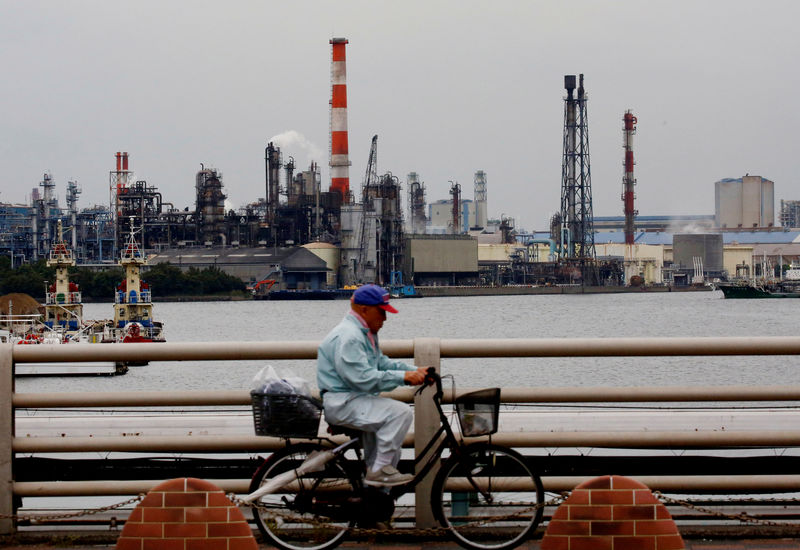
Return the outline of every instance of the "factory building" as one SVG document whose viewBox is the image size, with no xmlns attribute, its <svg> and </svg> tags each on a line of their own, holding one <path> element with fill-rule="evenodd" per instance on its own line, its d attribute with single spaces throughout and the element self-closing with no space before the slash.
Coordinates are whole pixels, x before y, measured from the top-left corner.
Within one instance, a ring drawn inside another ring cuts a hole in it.
<svg viewBox="0 0 800 550">
<path fill-rule="evenodd" d="M 406 282 L 426 286 L 459 285 L 478 285 L 478 241 L 466 235 L 408 235 L 405 240 L 406 255 L 403 270 L 407 275 Z"/>
<path fill-rule="evenodd" d="M 779 220 L 782 227 L 787 228 L 800 228 L 800 201 L 796 200 L 782 200 L 780 202 L 780 209 Z"/>
<path fill-rule="evenodd" d="M 708 233 L 704 234 L 673 234 L 672 261 L 665 270 L 665 278 L 667 282 L 676 286 L 685 286 L 691 284 L 701 283 L 707 280 L 725 280 L 728 275 L 723 268 L 723 239 L 721 233 Z"/>
<path fill-rule="evenodd" d="M 260 248 L 193 248 L 165 250 L 148 259 L 148 264 L 169 263 L 185 271 L 193 268 L 201 270 L 211 267 L 217 268 L 230 275 L 238 277 L 251 285 L 265 279 L 275 280 L 274 289 L 321 289 L 328 288 L 328 276 L 329 268 L 325 260 L 318 255 L 303 247 L 275 248 Z"/>
<path fill-rule="evenodd" d="M 715 216 L 716 226 L 720 228 L 758 228 L 774 226 L 774 183 L 760 176 L 746 175 L 740 178 L 726 178 L 715 182 Z"/>
<path fill-rule="evenodd" d="M 529 239 L 526 246 L 521 243 L 509 244 L 479 244 L 479 264 L 482 272 L 500 273 L 507 272 L 515 272 L 514 281 L 518 284 L 531 284 L 540 283 L 543 276 L 556 278 L 558 269 L 556 261 L 555 242 L 548 238 Z M 596 253 L 602 264 L 616 263 L 620 264 L 629 263 L 632 271 L 641 277 L 644 284 L 661 284 L 664 261 L 664 247 L 659 245 L 635 244 L 630 247 L 632 254 L 630 260 L 626 256 L 629 247 L 624 242 L 596 243 Z M 522 264 L 538 264 L 538 269 L 525 269 Z M 492 274 L 485 277 L 487 283 L 492 281 Z M 622 284 L 619 280 L 613 284 Z M 550 269 L 543 268 L 549 264 Z"/>
</svg>

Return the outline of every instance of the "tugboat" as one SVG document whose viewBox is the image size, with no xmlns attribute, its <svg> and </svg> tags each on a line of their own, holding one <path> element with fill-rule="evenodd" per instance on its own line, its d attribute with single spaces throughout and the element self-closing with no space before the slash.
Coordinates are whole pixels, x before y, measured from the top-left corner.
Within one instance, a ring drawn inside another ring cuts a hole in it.
<svg viewBox="0 0 800 550">
<path fill-rule="evenodd" d="M 102 341 L 118 343 L 165 342 L 162 323 L 153 320 L 153 306 L 151 300 L 151 291 L 148 284 L 140 277 L 141 267 L 147 263 L 146 259 L 140 249 L 132 230 L 122 251 L 119 263 L 125 271 L 125 277 L 115 289 L 114 320 L 105 327 Z"/>
<path fill-rule="evenodd" d="M 69 276 L 69 268 L 76 263 L 71 250 L 67 246 L 63 239 L 62 222 L 59 218 L 57 228 L 57 237 L 47 259 L 47 266 L 55 268 L 56 281 L 47 288 L 44 306 L 44 323 L 45 327 L 43 337 L 53 343 L 54 339 L 64 343 L 75 342 L 98 342 L 98 336 L 94 323 L 84 324 L 82 298 L 77 284 L 70 281 Z"/>
</svg>

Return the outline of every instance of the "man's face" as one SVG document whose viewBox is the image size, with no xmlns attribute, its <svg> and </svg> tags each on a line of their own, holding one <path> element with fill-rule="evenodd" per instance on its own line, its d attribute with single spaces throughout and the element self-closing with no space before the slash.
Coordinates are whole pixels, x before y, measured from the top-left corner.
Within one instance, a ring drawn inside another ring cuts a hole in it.
<svg viewBox="0 0 800 550">
<path fill-rule="evenodd" d="M 382 327 L 386 319 L 386 311 L 377 306 L 361 305 L 359 307 L 359 313 L 366 323 L 372 333 L 377 334 Z"/>
</svg>

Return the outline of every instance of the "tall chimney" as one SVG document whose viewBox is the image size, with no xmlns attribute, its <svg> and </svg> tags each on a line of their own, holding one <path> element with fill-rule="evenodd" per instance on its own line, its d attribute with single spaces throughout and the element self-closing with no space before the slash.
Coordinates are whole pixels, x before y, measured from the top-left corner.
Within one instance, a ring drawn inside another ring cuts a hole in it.
<svg viewBox="0 0 800 550">
<path fill-rule="evenodd" d="M 122 155 L 122 159 L 123 163 L 122 167 L 123 171 L 128 171 L 128 153 L 123 151 Z"/>
<path fill-rule="evenodd" d="M 634 177 L 634 169 L 633 136 L 636 131 L 637 118 L 628 109 L 623 116 L 624 128 L 625 174 L 623 180 L 623 191 L 622 198 L 624 206 L 625 226 L 624 231 L 626 244 L 630 245 L 634 244 L 634 234 L 635 230 L 634 219 L 637 212 L 634 208 L 634 186 L 636 181 Z"/>
<path fill-rule="evenodd" d="M 346 47 L 348 40 L 344 38 L 334 38 L 329 41 L 332 46 L 331 93 L 330 107 L 331 111 L 331 149 L 330 153 L 331 191 L 340 191 L 344 203 L 351 202 L 349 186 L 349 169 L 347 113 L 346 72 Z"/>
</svg>

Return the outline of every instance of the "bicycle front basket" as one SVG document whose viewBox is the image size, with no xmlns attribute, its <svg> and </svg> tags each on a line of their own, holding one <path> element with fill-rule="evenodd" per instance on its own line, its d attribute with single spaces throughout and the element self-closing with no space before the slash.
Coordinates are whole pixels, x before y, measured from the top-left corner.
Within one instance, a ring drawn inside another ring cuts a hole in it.
<svg viewBox="0 0 800 550">
<path fill-rule="evenodd" d="M 454 401 L 461 429 L 463 435 L 469 437 L 494 434 L 498 429 L 500 396 L 500 388 L 489 388 L 458 396 Z"/>
<path fill-rule="evenodd" d="M 322 405 L 316 400 L 302 395 L 292 394 L 270 394 L 251 391 L 251 398 L 254 421 L 255 434 L 261 436 L 290 437 L 317 437 Z"/>
</svg>

